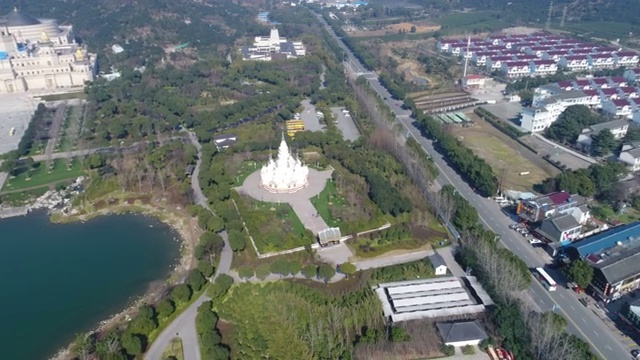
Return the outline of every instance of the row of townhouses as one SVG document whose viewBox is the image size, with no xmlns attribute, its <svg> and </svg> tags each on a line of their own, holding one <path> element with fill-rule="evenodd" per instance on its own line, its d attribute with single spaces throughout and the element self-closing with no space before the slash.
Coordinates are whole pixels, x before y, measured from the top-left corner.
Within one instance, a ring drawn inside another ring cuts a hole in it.
<svg viewBox="0 0 640 360">
<path fill-rule="evenodd" d="M 556 35 L 538 33 L 529 35 L 496 35 L 483 39 L 447 39 L 440 40 L 438 44 L 439 51 L 449 53 L 455 56 L 461 56 L 475 62 L 477 66 L 484 67 L 490 72 L 498 71 L 510 78 L 515 78 L 527 76 L 544 76 L 555 73 L 560 69 L 574 71 L 585 71 L 623 67 L 634 67 L 638 65 L 640 59 L 637 53 L 629 51 L 622 51 L 616 48 L 598 45 Z"/>
<path fill-rule="evenodd" d="M 618 119 L 632 119 L 640 123 L 640 90 L 636 81 L 629 81 L 631 75 L 623 77 L 609 77 L 585 79 L 572 81 L 565 81 L 540 87 L 535 90 L 531 107 L 523 108 L 520 117 L 521 127 L 530 132 L 539 132 L 543 131 L 553 124 L 567 107 L 574 105 L 583 105 L 600 110 L 605 114 Z M 627 70 L 628 74 L 640 73 L 638 69 Z"/>
</svg>

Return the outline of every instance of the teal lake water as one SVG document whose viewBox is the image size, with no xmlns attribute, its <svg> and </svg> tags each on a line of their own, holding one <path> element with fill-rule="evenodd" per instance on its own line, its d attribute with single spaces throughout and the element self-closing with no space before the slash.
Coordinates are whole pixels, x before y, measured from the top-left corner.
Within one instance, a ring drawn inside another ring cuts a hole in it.
<svg viewBox="0 0 640 360">
<path fill-rule="evenodd" d="M 179 259 L 179 248 L 178 235 L 174 230 L 152 218 L 136 215 L 117 215 L 100 217 L 85 223 L 77 223 L 61 225 L 50 224 L 45 213 L 35 213 L 27 216 L 0 220 L 0 340 L 3 359 L 37 360 L 48 359 L 61 347 L 73 340 L 75 334 L 91 330 L 101 321 L 122 310 L 133 300 L 147 291 L 151 282 L 165 279 Z"/>
</svg>

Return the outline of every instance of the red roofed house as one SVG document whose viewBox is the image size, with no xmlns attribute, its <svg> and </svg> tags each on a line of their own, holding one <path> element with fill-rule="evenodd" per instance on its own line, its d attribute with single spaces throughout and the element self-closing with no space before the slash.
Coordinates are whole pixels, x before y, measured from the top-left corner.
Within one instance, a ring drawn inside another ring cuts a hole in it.
<svg viewBox="0 0 640 360">
<path fill-rule="evenodd" d="M 479 89 L 484 87 L 485 83 L 485 79 L 483 76 L 475 74 L 470 74 L 472 75 L 468 75 L 462 79 L 462 84 L 465 89 Z"/>
<path fill-rule="evenodd" d="M 584 94 L 588 97 L 586 101 L 585 105 L 590 107 L 591 108 L 601 108 L 602 104 L 602 97 L 599 91 L 595 90 L 582 90 Z"/>
<path fill-rule="evenodd" d="M 622 86 L 618 88 L 618 90 L 622 96 L 622 97 L 626 97 L 628 99 L 636 99 L 640 97 L 640 95 L 635 87 L 626 86 Z"/>
<path fill-rule="evenodd" d="M 614 100 L 606 101 L 603 104 L 602 111 L 611 115 L 618 117 L 631 117 L 633 112 L 636 107 L 634 102 L 629 100 L 623 99 Z"/>
<path fill-rule="evenodd" d="M 588 55 L 591 67 L 594 69 L 615 68 L 615 59 L 613 55 L 609 53 L 597 53 L 595 54 L 590 54 Z"/>
<path fill-rule="evenodd" d="M 521 77 L 530 76 L 532 72 L 531 66 L 529 62 L 512 61 L 510 62 L 502 62 L 501 72 L 505 74 L 509 78 L 517 78 Z"/>
<path fill-rule="evenodd" d="M 565 68 L 571 71 L 584 71 L 590 69 L 589 58 L 585 55 L 570 55 L 562 57 L 559 61 L 558 64 L 561 68 Z"/>
<path fill-rule="evenodd" d="M 576 88 L 580 90 L 591 90 L 593 89 L 593 85 L 592 84 L 589 80 L 576 80 L 573 82 Z"/>
<path fill-rule="evenodd" d="M 473 60 L 476 64 L 478 66 L 485 66 L 488 58 L 491 57 L 500 56 L 496 53 L 494 52 L 484 51 L 480 51 L 482 52 L 477 52 L 473 54 Z"/>
<path fill-rule="evenodd" d="M 573 83 L 569 81 L 561 81 L 557 83 L 557 86 L 566 91 L 572 90 L 574 87 Z"/>
<path fill-rule="evenodd" d="M 573 55 L 587 55 L 592 53 L 594 51 L 590 48 L 574 48 L 576 49 L 571 49 L 570 52 Z"/>
<path fill-rule="evenodd" d="M 622 51 L 614 53 L 616 67 L 633 67 L 638 65 L 639 59 L 638 54 L 634 52 L 626 51 Z"/>
<path fill-rule="evenodd" d="M 503 62 L 509 61 L 513 61 L 513 56 L 491 56 L 486 59 L 486 64 L 487 70 L 491 72 L 492 71 L 501 70 Z"/>
<path fill-rule="evenodd" d="M 600 77 L 601 78 L 594 78 L 590 79 L 591 82 L 595 89 L 596 88 L 604 89 L 611 88 L 611 86 L 608 79 Z"/>
<path fill-rule="evenodd" d="M 451 48 L 452 45 L 457 44 L 462 44 L 461 40 L 457 39 L 442 39 L 438 41 L 437 47 L 439 51 L 444 52 L 449 52 Z"/>
<path fill-rule="evenodd" d="M 613 88 L 601 88 L 598 90 L 603 100 L 603 101 L 616 100 L 620 99 L 622 98 L 620 94 L 617 89 Z"/>
<path fill-rule="evenodd" d="M 534 60 L 530 62 L 532 72 L 534 76 L 546 76 L 555 74 L 557 72 L 558 68 L 557 64 L 552 60 Z"/>
<path fill-rule="evenodd" d="M 550 50 L 543 54 L 542 58 L 546 60 L 554 60 L 555 62 L 559 62 L 559 61 L 562 57 L 567 55 L 568 52 L 564 50 Z"/>
</svg>

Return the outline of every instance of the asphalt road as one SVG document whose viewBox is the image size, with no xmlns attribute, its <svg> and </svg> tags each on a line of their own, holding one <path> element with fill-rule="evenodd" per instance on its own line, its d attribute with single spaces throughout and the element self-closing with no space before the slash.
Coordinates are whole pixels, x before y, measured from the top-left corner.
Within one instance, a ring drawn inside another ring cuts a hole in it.
<svg viewBox="0 0 640 360">
<path fill-rule="evenodd" d="M 524 260 L 529 267 L 535 267 L 544 265 L 544 261 L 524 239 L 507 226 L 513 221 L 507 217 L 495 202 L 477 195 L 444 160 L 440 154 L 433 148 L 431 141 L 421 136 L 420 131 L 414 126 L 410 111 L 402 109 L 402 102 L 393 99 L 389 92 L 380 84 L 376 76 L 371 73 L 363 66 L 324 20 L 321 16 L 317 15 L 320 22 L 325 25 L 328 32 L 334 37 L 345 53 L 347 65 L 356 72 L 366 77 L 373 88 L 377 92 L 396 115 L 397 120 L 407 132 L 407 136 L 413 136 L 422 146 L 424 151 L 431 155 L 440 172 L 436 182 L 441 185 L 450 184 L 454 186 L 462 196 L 470 202 L 477 210 L 483 223 L 489 229 L 501 236 L 503 245 Z M 535 278 L 528 292 L 536 305 L 543 311 L 555 311 L 563 315 L 568 320 L 568 331 L 579 336 L 589 342 L 593 350 L 599 357 L 609 360 L 630 358 L 629 349 L 623 345 L 598 317 L 580 303 L 574 293 L 560 286 L 556 292 L 548 292 Z"/>
</svg>

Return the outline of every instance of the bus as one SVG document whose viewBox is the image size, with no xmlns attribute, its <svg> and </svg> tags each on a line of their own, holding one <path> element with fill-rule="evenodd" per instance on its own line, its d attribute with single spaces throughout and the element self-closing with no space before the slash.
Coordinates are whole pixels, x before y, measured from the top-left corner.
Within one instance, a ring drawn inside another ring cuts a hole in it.
<svg viewBox="0 0 640 360">
<path fill-rule="evenodd" d="M 548 291 L 556 291 L 557 285 L 556 283 L 543 268 L 539 267 L 536 267 L 534 273 L 537 279 L 546 287 Z"/>
</svg>

